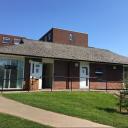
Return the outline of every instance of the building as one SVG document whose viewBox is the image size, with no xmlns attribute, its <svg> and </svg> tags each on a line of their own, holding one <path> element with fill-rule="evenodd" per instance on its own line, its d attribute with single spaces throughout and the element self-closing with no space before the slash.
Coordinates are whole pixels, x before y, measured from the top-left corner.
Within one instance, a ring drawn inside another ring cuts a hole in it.
<svg viewBox="0 0 128 128">
<path fill-rule="evenodd" d="M 70 89 L 68 88 L 77 89 L 107 89 L 123 89 L 123 81 L 128 75 L 128 58 L 117 54 L 112 52 L 108 50 L 95 48 L 88 46 L 88 34 L 84 33 L 75 32 L 54 28 L 53 28 L 49 31 L 37 41 L 32 40 L 23 38 L 21 38 L 21 42 L 17 45 L 9 45 L 5 46 L 1 45 L 0 50 L 0 87 L 6 90 L 34 90 L 50 88 L 55 89 Z"/>
<path fill-rule="evenodd" d="M 0 46 L 14 45 L 18 45 L 18 44 L 22 43 L 21 40 L 22 39 L 25 37 L 16 36 L 10 35 L 0 34 Z"/>
</svg>

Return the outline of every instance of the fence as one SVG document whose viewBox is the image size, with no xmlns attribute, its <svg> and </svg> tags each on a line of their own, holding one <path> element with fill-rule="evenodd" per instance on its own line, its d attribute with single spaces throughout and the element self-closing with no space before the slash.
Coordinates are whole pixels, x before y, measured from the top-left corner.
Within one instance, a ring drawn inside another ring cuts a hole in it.
<svg viewBox="0 0 128 128">
<path fill-rule="evenodd" d="M 126 90 L 123 87 L 123 81 L 119 80 L 121 81 L 109 81 L 97 78 L 98 77 L 73 77 L 57 76 L 53 76 L 51 77 L 47 76 L 43 76 L 42 80 L 43 79 L 50 79 L 48 80 L 52 82 L 52 83 L 49 87 L 49 88 L 52 92 L 55 88 L 55 83 L 58 79 L 59 82 L 59 80 L 62 81 L 60 80 L 66 81 L 64 82 L 68 84 L 67 85 L 65 89 L 70 90 L 72 91 L 74 88 L 74 81 L 78 81 L 80 84 L 80 80 L 84 80 L 86 85 L 88 85 L 88 90 L 106 90 L 104 91 L 111 90 Z M 22 80 L 22 84 L 24 84 L 24 78 L 20 78 L 18 79 L 0 79 L 0 81 L 8 81 L 12 80 L 12 81 L 14 80 L 19 81 L 17 80 Z M 0 90 L 3 91 L 8 89 L 9 88 L 4 88 L 4 84 L 2 84 Z M 28 90 L 28 92 L 31 88 L 29 87 L 32 85 L 29 85 Z M 31 84 L 33 84 L 33 78 L 31 78 L 32 82 Z M 23 90 L 24 89 L 23 85 L 22 88 L 19 90 Z M 62 84 L 58 85 L 61 86 L 61 85 Z M 48 84 L 47 82 L 46 84 Z M 13 89 L 15 89 L 14 87 Z"/>
<path fill-rule="evenodd" d="M 50 85 L 52 86 L 48 86 L 50 87 L 48 88 L 52 90 L 50 91 L 55 90 L 55 85 L 56 81 L 65 81 L 66 84 L 67 82 L 68 87 L 67 85 L 65 89 L 70 90 L 72 91 L 74 88 L 74 81 L 78 81 L 80 84 L 80 79 L 86 80 L 85 81 L 85 83 L 88 84 L 88 90 L 106 90 L 104 91 L 113 90 L 125 90 L 125 88 L 123 86 L 123 81 L 119 80 L 121 81 L 109 81 L 97 78 L 98 77 L 73 77 L 57 76 L 50 77 L 48 76 L 43 76 L 44 79 L 51 79 L 52 82 L 54 82 Z M 61 83 L 60 85 L 59 85 L 61 89 L 62 87 Z"/>
</svg>

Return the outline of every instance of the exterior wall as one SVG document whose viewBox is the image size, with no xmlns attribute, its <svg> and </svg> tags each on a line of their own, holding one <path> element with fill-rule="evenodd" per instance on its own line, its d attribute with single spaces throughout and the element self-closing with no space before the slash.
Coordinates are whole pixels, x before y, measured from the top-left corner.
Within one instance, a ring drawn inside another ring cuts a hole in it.
<svg viewBox="0 0 128 128">
<path fill-rule="evenodd" d="M 93 89 L 106 90 L 106 89 L 110 90 L 108 89 L 112 90 L 110 89 L 114 90 L 115 88 L 115 90 L 122 89 L 123 85 L 123 83 L 121 82 L 115 82 L 117 81 L 113 82 L 91 82 L 90 80 L 90 88 Z"/>
<path fill-rule="evenodd" d="M 121 65 L 116 65 L 101 63 L 91 63 L 89 67 L 90 67 L 90 79 L 89 86 L 90 84 L 90 89 L 122 89 L 123 85 L 122 81 L 123 79 L 123 66 Z M 71 79 L 72 81 L 72 88 L 75 89 L 79 89 L 80 87 L 80 78 L 79 80 L 80 74 L 80 64 L 79 62 L 75 62 L 62 60 L 55 60 L 54 63 L 54 78 L 55 76 L 53 83 L 53 89 L 71 89 Z M 29 60 L 27 57 L 25 60 L 25 88 L 23 89 L 28 90 L 30 87 L 30 90 L 38 90 L 39 82 L 39 80 L 35 79 L 30 79 L 30 67 Z M 97 68 L 98 69 L 102 69 L 103 74 L 98 76 L 96 73 Z M 75 67 L 75 63 L 77 63 L 78 67 Z M 76 78 L 71 78 L 74 77 Z"/>
<path fill-rule="evenodd" d="M 40 40 L 45 41 L 57 43 L 67 44 L 80 46 L 87 47 L 88 47 L 88 35 L 89 34 L 76 32 L 65 30 L 54 28 L 52 29 L 41 38 Z M 69 39 L 73 38 L 72 39 L 72 40 Z M 71 34 L 71 38 L 70 36 Z"/>
<path fill-rule="evenodd" d="M 19 39 L 19 40 L 23 38 L 18 36 L 8 35 L 0 34 L 0 46 L 10 45 L 14 45 L 15 44 L 14 39 Z M 9 43 L 3 43 L 3 37 L 7 37 L 11 39 L 10 40 Z"/>
<path fill-rule="evenodd" d="M 72 88 L 74 89 L 78 89 L 79 87 L 79 81 L 80 81 L 78 77 L 79 77 L 79 62 L 73 62 L 65 61 L 55 60 L 54 67 L 54 76 L 55 74 L 53 89 L 67 89 L 71 88 L 71 80 L 72 82 Z M 75 67 L 75 63 L 78 63 L 78 67 Z M 72 78 L 75 77 L 77 78 Z"/>
<path fill-rule="evenodd" d="M 105 88 L 110 89 L 122 89 L 123 85 L 123 66 L 121 65 L 104 64 L 102 64 L 104 63 L 94 63 L 90 64 L 90 78 L 91 76 L 90 83 L 90 88 L 93 89 L 107 89 Z M 101 70 L 103 73 L 104 74 L 96 74 L 97 69 Z"/>
<path fill-rule="evenodd" d="M 29 58 L 25 58 L 25 62 L 24 73 L 24 79 L 25 81 L 24 90 L 29 90 L 30 86 L 30 67 Z"/>
</svg>

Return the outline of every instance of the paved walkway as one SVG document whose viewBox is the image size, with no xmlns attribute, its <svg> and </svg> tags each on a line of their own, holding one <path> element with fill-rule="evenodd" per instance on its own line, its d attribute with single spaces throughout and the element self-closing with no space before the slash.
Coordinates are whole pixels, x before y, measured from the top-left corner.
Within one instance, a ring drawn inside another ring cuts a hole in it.
<svg viewBox="0 0 128 128">
<path fill-rule="evenodd" d="M 104 128 L 110 128 L 110 126 L 106 126 L 101 124 L 95 123 L 87 120 L 81 119 L 74 117 L 67 116 L 65 115 L 52 112 L 37 108 L 29 106 L 30 105 L 25 105 L 21 103 L 5 98 L 1 96 L 0 97 L 0 112 L 9 114 L 24 118 L 25 119 L 26 119 L 37 122 L 41 124 L 47 125 L 55 127 L 85 127 L 85 128 L 88 127 L 93 128 L 91 127 Z"/>
</svg>

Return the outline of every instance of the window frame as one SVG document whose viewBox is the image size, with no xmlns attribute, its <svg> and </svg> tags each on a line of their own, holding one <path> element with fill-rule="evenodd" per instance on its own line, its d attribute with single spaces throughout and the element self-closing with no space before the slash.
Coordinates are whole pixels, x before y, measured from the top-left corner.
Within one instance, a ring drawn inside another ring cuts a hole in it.
<svg viewBox="0 0 128 128">
<path fill-rule="evenodd" d="M 3 36 L 2 41 L 3 44 L 8 44 L 12 42 L 10 37 L 6 36 Z"/>
</svg>

